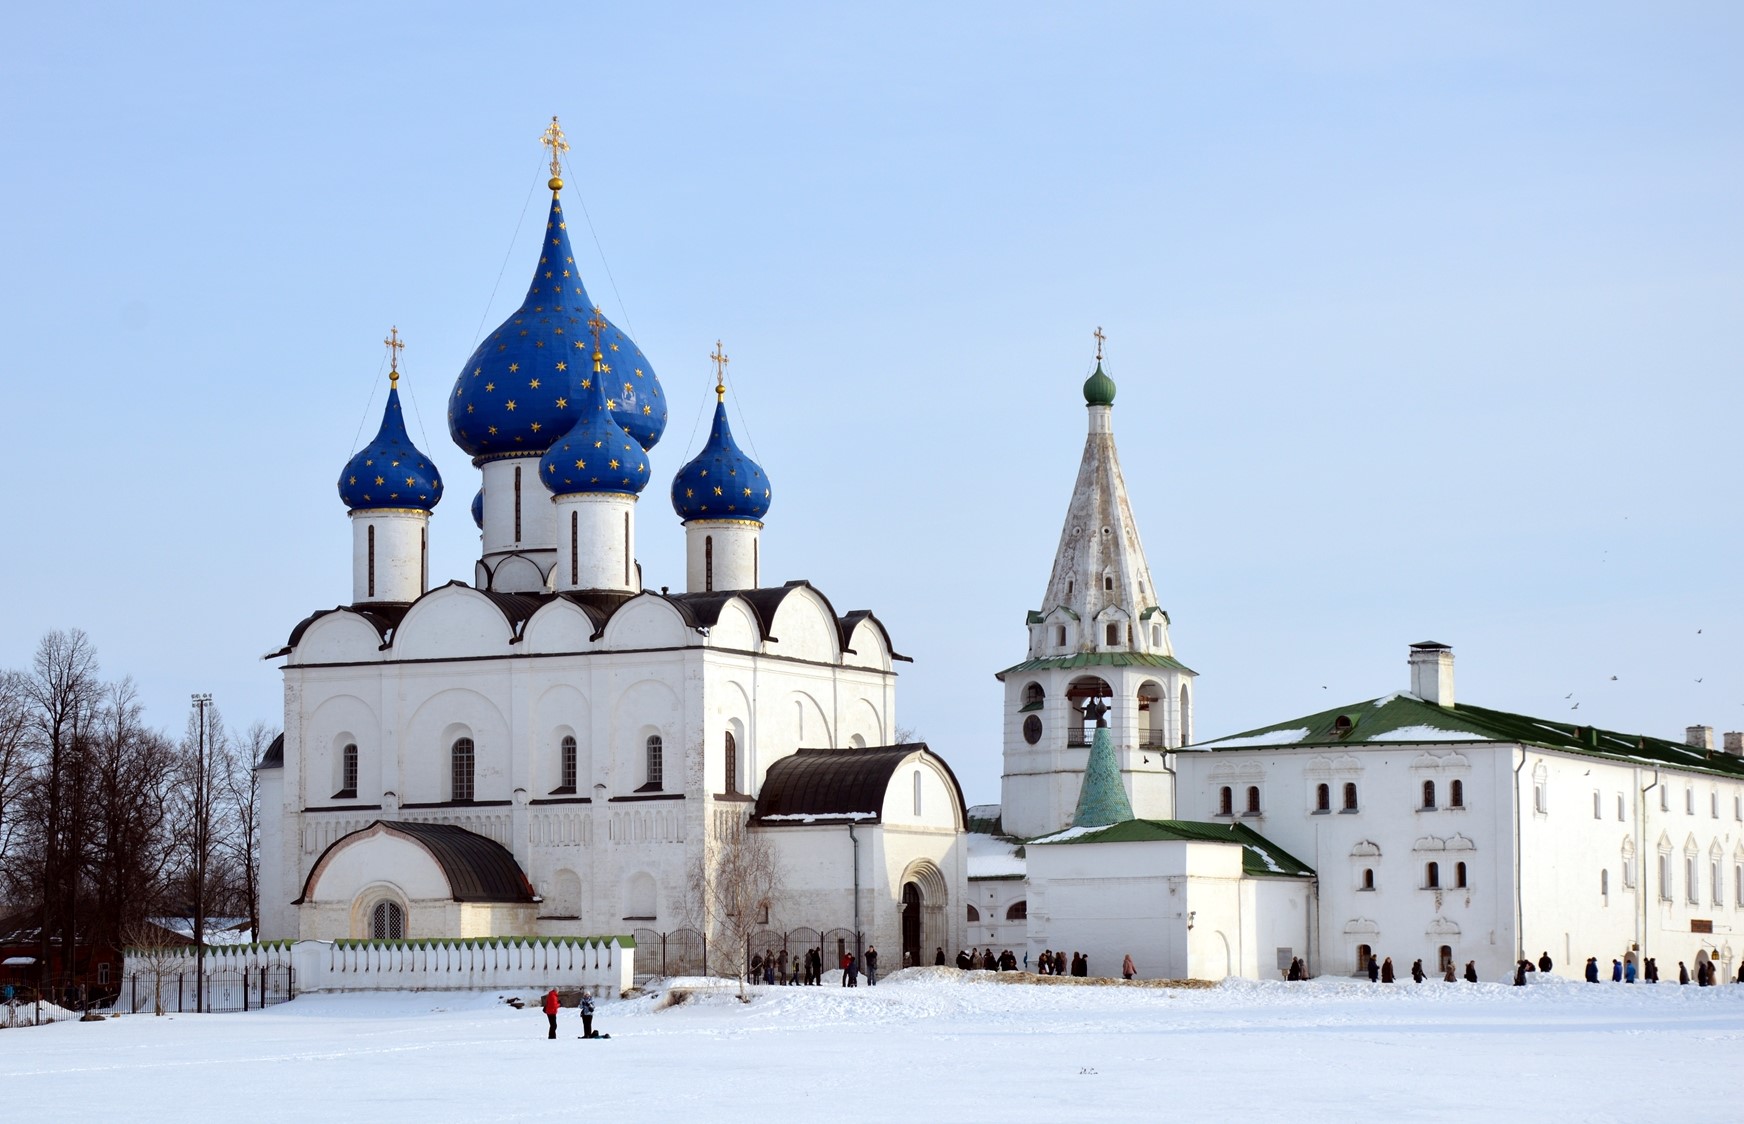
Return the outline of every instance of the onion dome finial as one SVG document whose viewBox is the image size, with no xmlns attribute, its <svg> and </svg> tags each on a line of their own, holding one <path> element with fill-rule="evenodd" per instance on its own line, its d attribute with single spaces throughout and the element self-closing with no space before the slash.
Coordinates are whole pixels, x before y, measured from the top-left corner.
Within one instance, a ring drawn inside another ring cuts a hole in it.
<svg viewBox="0 0 1744 1124">
<path fill-rule="evenodd" d="M 581 382 L 589 377 L 588 320 L 594 307 L 581 281 L 560 200 L 560 154 L 570 148 L 554 118 L 541 141 L 552 149 L 551 204 L 539 261 L 522 305 L 480 343 L 460 373 L 448 404 L 449 430 L 454 441 L 477 461 L 503 456 L 542 454 L 574 424 Z M 639 346 L 607 320 L 599 335 L 616 421 L 647 451 L 657 443 L 667 424 L 668 410 L 658 379 Z"/>
<path fill-rule="evenodd" d="M 1084 383 L 1083 392 L 1087 406 L 1111 406 L 1116 396 L 1116 387 L 1114 382 L 1102 369 L 1104 334 L 1099 326 L 1093 334 L 1097 342 L 1096 349 L 1096 370 Z"/>
<path fill-rule="evenodd" d="M 408 508 L 429 511 L 440 501 L 443 486 L 433 462 L 413 444 L 406 431 L 398 391 L 397 353 L 406 345 L 398 338 L 396 326 L 384 342 L 390 357 L 390 389 L 380 428 L 374 438 L 349 460 L 338 481 L 339 495 L 349 510 Z"/>
<path fill-rule="evenodd" d="M 761 522 L 771 504 L 771 486 L 762 468 L 738 447 L 731 433 L 724 405 L 724 374 L 729 361 L 719 341 L 710 357 L 715 363 L 717 403 L 709 437 L 700 453 L 676 473 L 670 493 L 674 509 L 685 523 L 701 519 L 736 519 Z"/>
</svg>

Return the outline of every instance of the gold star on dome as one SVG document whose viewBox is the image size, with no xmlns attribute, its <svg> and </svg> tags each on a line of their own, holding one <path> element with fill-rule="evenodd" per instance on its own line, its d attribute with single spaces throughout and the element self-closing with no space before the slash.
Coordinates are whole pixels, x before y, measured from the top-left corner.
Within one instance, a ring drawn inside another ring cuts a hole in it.
<svg viewBox="0 0 1744 1124">
<path fill-rule="evenodd" d="M 534 378 L 529 381 L 529 387 L 532 389 L 538 389 L 542 380 Z"/>
<path fill-rule="evenodd" d="M 384 484 L 385 482 L 384 478 L 379 475 L 375 477 L 374 483 L 379 486 Z"/>
<path fill-rule="evenodd" d="M 482 373 L 482 367 L 476 367 L 473 373 L 474 378 L 478 376 Z"/>
<path fill-rule="evenodd" d="M 617 406 L 615 399 L 608 398 L 606 401 L 606 409 L 616 410 Z"/>
<path fill-rule="evenodd" d="M 577 349 L 584 349 L 584 342 L 580 340 L 576 340 L 573 346 Z"/>
<path fill-rule="evenodd" d="M 603 443 L 597 439 L 593 444 L 593 448 L 601 448 Z"/>
<path fill-rule="evenodd" d="M 537 433 L 542 428 L 542 424 L 538 422 L 533 422 L 530 427 L 533 432 Z"/>
<path fill-rule="evenodd" d="M 355 475 L 348 477 L 348 485 L 354 485 L 357 483 L 357 479 Z"/>
<path fill-rule="evenodd" d="M 609 467 L 614 470 L 619 468 L 619 462 L 614 458 L 609 461 Z"/>
<path fill-rule="evenodd" d="M 750 497 L 752 494 L 752 490 L 748 487 L 743 489 L 743 495 L 746 497 Z"/>
<path fill-rule="evenodd" d="M 555 465 L 551 465 L 546 467 L 548 472 L 554 474 L 556 470 Z"/>
<path fill-rule="evenodd" d="M 506 403 L 506 409 L 513 412 L 516 408 L 516 400 L 508 400 Z"/>
<path fill-rule="evenodd" d="M 498 434 L 498 429 L 494 425 L 488 427 L 488 433 L 493 436 Z"/>
<path fill-rule="evenodd" d="M 561 371 L 567 371 L 567 362 L 559 360 L 556 365 L 556 370 Z"/>
<path fill-rule="evenodd" d="M 511 363 L 508 368 L 510 373 L 518 373 L 519 367 L 518 363 Z"/>
<path fill-rule="evenodd" d="M 584 378 L 581 382 L 580 385 L 583 390 L 592 389 L 592 384 L 591 379 Z"/>
<path fill-rule="evenodd" d="M 633 394 L 633 384 L 625 383 L 623 386 L 623 393 L 626 397 Z"/>
<path fill-rule="evenodd" d="M 610 350 L 615 351 L 619 350 L 619 346 L 617 343 L 613 343 L 608 346 L 610 346 Z"/>
<path fill-rule="evenodd" d="M 581 459 L 577 459 L 574 463 L 576 469 L 585 471 L 586 467 L 585 461 Z"/>
<path fill-rule="evenodd" d="M 651 406 L 645 405 L 642 407 L 642 411 L 645 416 L 651 415 Z"/>
<path fill-rule="evenodd" d="M 487 382 L 485 389 L 487 393 L 494 392 L 494 382 Z"/>
<path fill-rule="evenodd" d="M 721 487 L 717 486 L 713 488 L 713 494 L 716 496 L 721 496 L 723 493 Z"/>
<path fill-rule="evenodd" d="M 472 404 L 468 404 L 466 410 L 467 414 L 472 414 L 474 411 L 474 407 Z"/>
<path fill-rule="evenodd" d="M 405 479 L 407 488 L 415 485 L 415 477 L 411 476 L 407 476 Z"/>
<path fill-rule="evenodd" d="M 692 489 L 687 488 L 685 491 L 686 498 L 694 498 L 694 493 Z"/>
<path fill-rule="evenodd" d="M 559 409 L 565 409 L 567 406 L 567 398 L 563 397 L 556 398 L 556 407 Z"/>
</svg>

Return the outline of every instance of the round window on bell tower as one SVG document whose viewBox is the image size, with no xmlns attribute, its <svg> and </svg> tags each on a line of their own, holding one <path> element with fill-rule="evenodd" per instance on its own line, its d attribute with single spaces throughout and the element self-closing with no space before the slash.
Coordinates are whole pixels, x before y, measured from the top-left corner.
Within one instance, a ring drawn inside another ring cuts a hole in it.
<svg viewBox="0 0 1744 1124">
<path fill-rule="evenodd" d="M 1041 738 L 1043 730 L 1041 719 L 1033 714 L 1027 717 L 1023 724 L 1023 735 L 1027 743 L 1033 745 L 1038 743 Z"/>
</svg>

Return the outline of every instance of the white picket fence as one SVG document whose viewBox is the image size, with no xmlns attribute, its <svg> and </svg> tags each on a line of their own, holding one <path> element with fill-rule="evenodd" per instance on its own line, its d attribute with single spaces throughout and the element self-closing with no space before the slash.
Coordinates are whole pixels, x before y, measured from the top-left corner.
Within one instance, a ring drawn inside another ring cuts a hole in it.
<svg viewBox="0 0 1744 1124">
<path fill-rule="evenodd" d="M 207 948 L 202 967 L 192 948 L 126 950 L 120 1004 L 148 1010 L 160 983 L 170 995 L 192 997 L 197 976 L 204 972 L 210 1010 L 239 1010 L 259 1003 L 229 993 L 249 986 L 257 997 L 268 991 L 264 981 L 284 979 L 288 968 L 289 993 L 363 991 L 584 989 L 594 996 L 616 997 L 633 986 L 635 941 L 627 936 L 594 937 L 510 937 L 384 941 L 290 941 Z M 267 1001 L 282 1001 L 283 996 L 266 994 Z"/>
</svg>

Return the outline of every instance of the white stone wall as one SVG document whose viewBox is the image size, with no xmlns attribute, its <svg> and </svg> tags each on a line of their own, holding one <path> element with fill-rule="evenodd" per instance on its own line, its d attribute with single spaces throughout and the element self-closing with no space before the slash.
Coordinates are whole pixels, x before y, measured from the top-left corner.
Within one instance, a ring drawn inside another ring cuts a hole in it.
<svg viewBox="0 0 1744 1124">
<path fill-rule="evenodd" d="M 411 509 L 373 509 L 351 511 L 350 516 L 353 526 L 353 601 L 359 603 L 376 601 L 403 602 L 414 600 L 425 591 L 427 576 L 426 540 L 428 512 Z"/>
<path fill-rule="evenodd" d="M 687 571 L 687 591 L 693 593 L 757 588 L 759 580 L 759 546 L 761 523 L 749 520 L 698 520 L 685 524 Z"/>
<path fill-rule="evenodd" d="M 741 817 L 750 810 L 740 800 L 714 801 L 726 792 L 725 734 L 735 735 L 738 792 L 754 796 L 770 765 L 801 746 L 883 745 L 893 732 L 895 683 L 889 651 L 873 623 L 859 625 L 844 656 L 830 610 L 820 596 L 802 587 L 789 594 L 776 614 L 767 646 L 747 605 L 731 603 L 706 637 L 688 627 L 671 603 L 649 594 L 619 610 L 601 638 L 582 610 L 562 600 L 545 605 L 515 638 L 498 607 L 465 586 L 431 592 L 408 613 L 385 652 L 376 629 L 349 612 L 329 613 L 307 628 L 286 668 L 285 762 L 277 800 L 282 841 L 263 852 L 263 936 L 296 936 L 293 901 L 314 861 L 334 840 L 379 818 L 455 824 L 496 840 L 511 850 L 550 909 L 538 932 L 680 928 L 691 861 L 717 806 Z M 449 751 L 459 736 L 475 745 L 474 804 L 452 803 Z M 358 745 L 360 782 L 355 798 L 338 798 L 342 747 Z M 577 792 L 559 794 L 562 738 L 577 739 Z M 665 776 L 659 791 L 648 791 L 647 738 L 661 737 Z"/>
<path fill-rule="evenodd" d="M 636 591 L 640 583 L 634 556 L 636 496 L 626 494 L 603 493 L 566 495 L 547 498 L 555 506 L 556 564 L 551 583 L 558 590 L 607 590 Z"/>
</svg>

